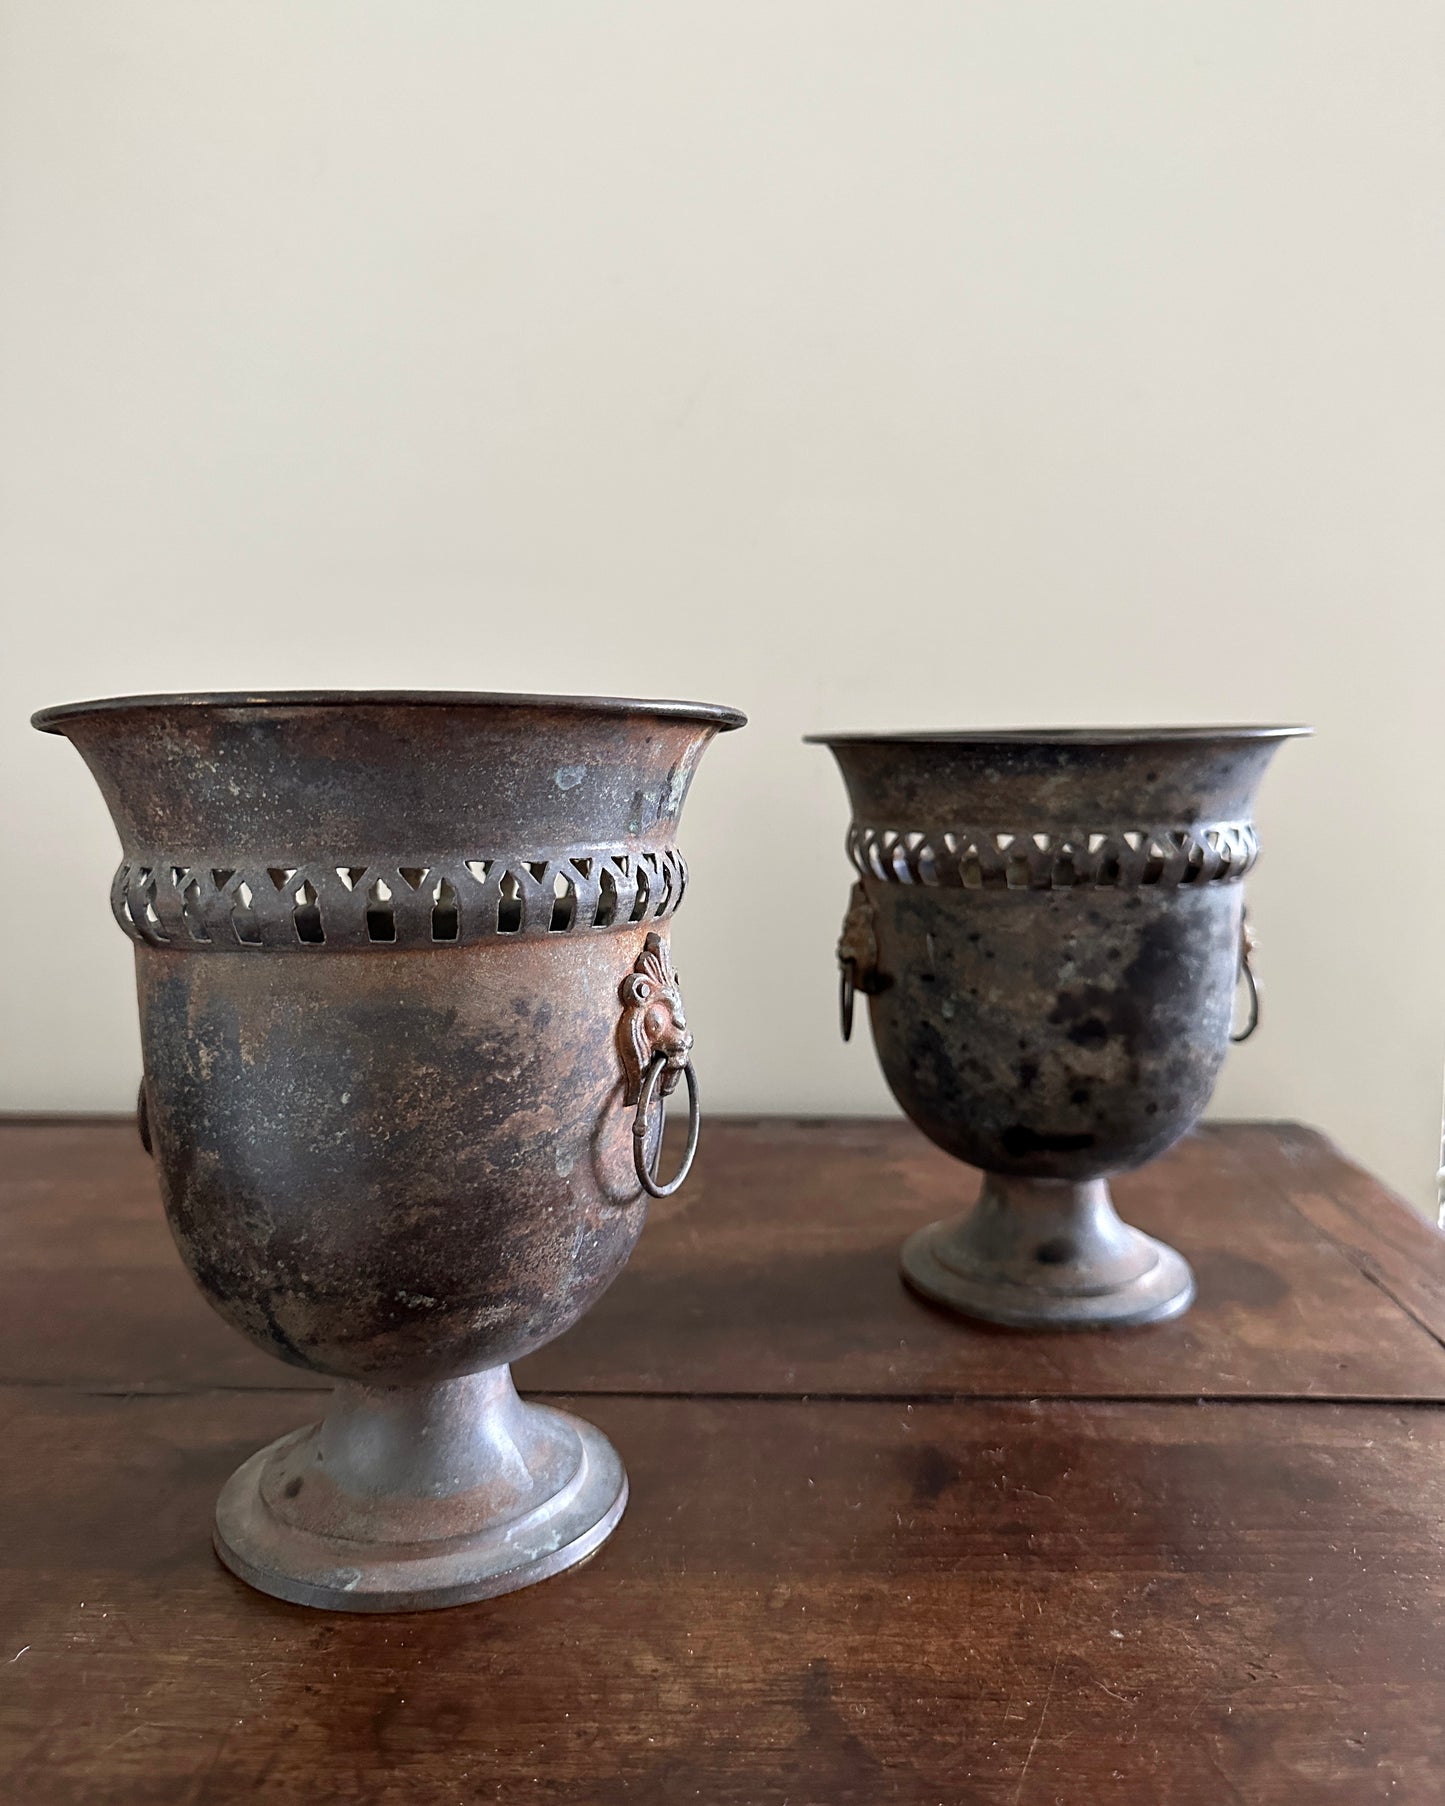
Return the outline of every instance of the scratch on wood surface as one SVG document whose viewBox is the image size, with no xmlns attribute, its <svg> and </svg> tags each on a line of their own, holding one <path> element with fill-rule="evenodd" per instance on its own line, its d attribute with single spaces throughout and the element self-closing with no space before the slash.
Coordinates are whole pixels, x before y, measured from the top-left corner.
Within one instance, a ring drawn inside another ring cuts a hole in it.
<svg viewBox="0 0 1445 1806">
<path fill-rule="evenodd" d="M 210 1791 L 209 1784 L 229 1740 L 231 1732 L 229 1728 L 222 1732 L 217 1741 L 210 1760 L 196 1778 L 196 1786 L 188 1801 L 186 1806 L 201 1806 Z"/>
<path fill-rule="evenodd" d="M 149 1721 L 144 1721 L 133 1726 L 100 1748 L 97 1754 L 97 1758 L 107 1754 L 121 1743 L 140 1732 L 151 1729 L 162 1729 L 167 1727 L 154 1724 Z"/>
<path fill-rule="evenodd" d="M 1021 1796 L 1029 1767 L 1041 1735 L 1050 1702 L 1061 1657 L 1057 1654 L 1054 1659 L 1041 1709 L 1037 1726 L 1024 1761 L 1013 1797 L 1012 1806 L 1016 1806 Z"/>
</svg>

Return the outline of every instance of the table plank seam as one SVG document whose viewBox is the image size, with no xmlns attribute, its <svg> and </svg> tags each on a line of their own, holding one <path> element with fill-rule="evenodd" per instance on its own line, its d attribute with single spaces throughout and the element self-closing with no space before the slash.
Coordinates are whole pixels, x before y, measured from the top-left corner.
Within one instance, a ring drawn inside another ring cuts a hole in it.
<svg viewBox="0 0 1445 1806">
<path fill-rule="evenodd" d="M 1327 1229 L 1310 1217 L 1293 1195 L 1272 1178 L 1269 1183 L 1272 1192 L 1310 1232 L 1338 1250 L 1363 1278 L 1377 1289 L 1439 1349 L 1445 1350 L 1445 1338 L 1391 1282 L 1381 1269 L 1377 1260 L 1367 1249 L 1348 1239 Z M 1344 1217 L 1359 1224 L 1358 1215 L 1332 1186 L 1324 1193 Z"/>
<path fill-rule="evenodd" d="M 1445 1338 L 1430 1323 L 1423 1319 L 1411 1303 L 1394 1288 L 1382 1272 L 1377 1269 L 1374 1259 L 1365 1250 L 1354 1250 L 1358 1255 L 1357 1266 L 1362 1275 L 1388 1298 L 1440 1348 L 1445 1350 Z"/>
<path fill-rule="evenodd" d="M 1246 1394 L 1107 1392 L 1040 1393 L 955 1391 L 884 1392 L 731 1390 L 727 1391 L 537 1388 L 522 1385 L 518 1389 L 526 1399 L 548 1401 L 616 1400 L 643 1403 L 731 1403 L 882 1406 L 941 1405 L 1016 1405 L 1034 1408 L 1057 1405 L 1142 1405 L 1214 1407 L 1296 1406 L 1377 1409 L 1382 1407 L 1433 1410 L 1445 1408 L 1445 1398 L 1385 1393 L 1340 1394 L 1336 1393 L 1262 1392 Z M 267 1397 L 317 1401 L 330 1397 L 330 1387 L 231 1385 L 221 1382 L 190 1388 L 119 1388 L 66 1382 L 0 1378 L 0 1393 L 34 1393 L 127 1403 L 234 1397 Z"/>
</svg>

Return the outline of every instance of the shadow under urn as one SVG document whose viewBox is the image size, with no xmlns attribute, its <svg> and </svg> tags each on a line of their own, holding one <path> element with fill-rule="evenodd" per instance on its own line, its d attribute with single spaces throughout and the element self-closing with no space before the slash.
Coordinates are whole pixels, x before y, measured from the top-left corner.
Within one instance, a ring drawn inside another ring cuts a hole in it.
<svg viewBox="0 0 1445 1806">
<path fill-rule="evenodd" d="M 347 1610 L 419 1609 L 483 1598 L 533 1583 L 587 1558 L 616 1527 L 628 1495 L 622 1461 L 592 1425 L 517 1397 L 508 1365 L 565 1331 L 618 1275 L 643 1225 L 647 1198 L 677 1188 L 696 1144 L 698 1086 L 667 934 L 688 877 L 674 834 L 698 759 L 715 733 L 744 723 L 738 711 L 706 704 L 498 695 L 326 693 L 120 698 L 41 711 L 34 725 L 73 740 L 105 794 L 123 846 L 111 904 L 135 951 L 144 1065 L 140 1117 L 179 1250 L 202 1293 L 227 1322 L 281 1360 L 339 1382 L 325 1418 L 255 1454 L 224 1487 L 214 1537 L 222 1561 L 249 1584 L 288 1601 Z M 683 1172 L 665 1183 L 657 1172 L 665 1096 L 685 1080 L 691 1121 Z"/>
<path fill-rule="evenodd" d="M 1311 730 L 1297 727 L 1184 728 L 815 735 L 839 761 L 852 806 L 848 853 L 858 874 L 839 947 L 845 1039 L 851 1030 L 854 993 L 866 995 L 878 1060 L 901 1108 L 941 1149 L 984 1171 L 980 1196 L 968 1211 L 918 1230 L 902 1248 L 903 1277 L 924 1297 L 972 1316 L 1020 1328 L 1082 1328 L 1154 1323 L 1184 1312 L 1195 1294 L 1192 1273 L 1182 1255 L 1121 1221 L 1111 1200 L 1107 1176 L 1159 1156 L 1199 1119 L 1230 1044 L 1238 979 L 1249 980 L 1249 1033 L 1259 1017 L 1241 882 L 1257 858 L 1254 793 L 1280 741 Z"/>
</svg>

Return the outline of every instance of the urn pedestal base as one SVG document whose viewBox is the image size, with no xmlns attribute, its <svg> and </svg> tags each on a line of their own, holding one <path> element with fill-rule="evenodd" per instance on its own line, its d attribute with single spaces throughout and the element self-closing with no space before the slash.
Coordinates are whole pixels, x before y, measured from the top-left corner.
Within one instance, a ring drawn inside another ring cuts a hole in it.
<svg viewBox="0 0 1445 1806">
<path fill-rule="evenodd" d="M 1120 1221 L 1103 1178 L 1079 1182 L 986 1174 L 978 1202 L 961 1216 L 937 1222 L 915 1233 L 904 1245 L 901 1260 L 904 1279 L 924 1297 L 965 1314 L 1010 1327 L 1037 1329 L 1080 1329 L 1150 1324 L 1176 1317 L 1191 1304 L 1195 1289 L 1191 1269 L 1176 1251 Z"/>
<path fill-rule="evenodd" d="M 493 1597 L 541 1581 L 586 1559 L 605 1541 L 623 1514 L 629 1485 L 618 1454 L 598 1429 L 565 1413 L 519 1399 L 506 1366 L 438 1384 L 384 1389 L 342 1384 L 324 1420 L 281 1438 L 248 1460 L 229 1480 L 218 1500 L 214 1539 L 219 1558 L 237 1576 L 259 1590 L 293 1603 L 345 1611 L 427 1610 Z"/>
</svg>

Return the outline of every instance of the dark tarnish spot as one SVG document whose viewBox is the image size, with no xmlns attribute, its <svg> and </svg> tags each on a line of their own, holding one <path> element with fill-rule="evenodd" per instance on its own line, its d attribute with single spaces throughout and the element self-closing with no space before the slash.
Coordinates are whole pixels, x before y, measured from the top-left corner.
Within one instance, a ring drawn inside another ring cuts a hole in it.
<svg viewBox="0 0 1445 1806">
<path fill-rule="evenodd" d="M 913 1082 L 918 1097 L 946 1119 L 959 1113 L 965 1106 L 958 1061 L 937 1025 L 925 1018 L 913 1023 L 913 1037 L 910 1051 Z"/>
<path fill-rule="evenodd" d="M 1025 1090 L 1031 1089 L 1038 1075 L 1039 1069 L 1038 1063 L 1033 1060 L 1023 1060 L 1018 1063 L 1017 1070 L 1018 1081 L 1021 1088 Z"/>
<path fill-rule="evenodd" d="M 1040 1244 L 1035 1251 L 1035 1261 L 1044 1264 L 1064 1264 L 1077 1258 L 1079 1251 L 1075 1243 L 1067 1237 L 1059 1237 Z"/>
<path fill-rule="evenodd" d="M 1114 986 L 1086 985 L 1059 994 L 1049 1017 L 1050 1024 L 1063 1029 L 1070 1043 L 1086 1049 L 1099 1049 L 1116 1037 L 1130 1044 L 1145 1025 L 1141 1021 L 1138 996 L 1149 996 L 1148 990 L 1136 991 L 1128 985 Z M 1134 972 L 1131 965 L 1125 977 Z"/>
<path fill-rule="evenodd" d="M 1151 924 L 1141 936 L 1135 956 L 1124 970 L 1122 978 L 1132 994 L 1159 998 L 1177 990 L 1182 982 L 1187 982 L 1195 933 L 1192 922 L 1169 913 Z"/>
<path fill-rule="evenodd" d="M 309 1369 L 312 1365 L 309 1353 L 293 1341 L 282 1328 L 276 1316 L 272 1301 L 273 1293 L 259 1291 L 252 1302 L 263 1319 L 272 1341 L 272 1352 L 289 1364 Z M 229 1295 L 223 1288 L 225 1282 L 212 1281 L 216 1296 L 225 1299 Z"/>
<path fill-rule="evenodd" d="M 1006 1153 L 1013 1158 L 1045 1153 L 1049 1154 L 1079 1152 L 1087 1150 L 1095 1144 L 1096 1137 L 1091 1133 L 1041 1133 L 1022 1125 L 1015 1124 L 1002 1131 L 1001 1141 Z"/>
<path fill-rule="evenodd" d="M 950 1487 L 963 1478 L 963 1471 L 960 1465 L 935 1444 L 927 1443 L 906 1451 L 912 1501 L 916 1506 L 934 1502 Z"/>
</svg>

